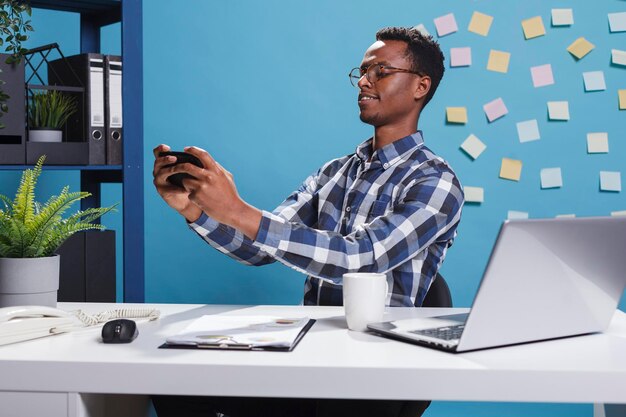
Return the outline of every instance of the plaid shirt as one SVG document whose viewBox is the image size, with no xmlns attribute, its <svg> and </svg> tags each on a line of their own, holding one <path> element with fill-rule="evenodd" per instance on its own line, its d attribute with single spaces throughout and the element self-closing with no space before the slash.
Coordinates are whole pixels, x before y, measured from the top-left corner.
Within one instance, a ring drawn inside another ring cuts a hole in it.
<svg viewBox="0 0 626 417">
<path fill-rule="evenodd" d="M 386 304 L 393 306 L 420 306 L 456 234 L 464 199 L 460 183 L 449 165 L 424 145 L 421 130 L 414 134 L 394 142 L 372 153 L 372 138 L 357 146 L 356 153 L 330 161 L 311 176 L 272 213 L 264 211 L 256 239 L 252 241 L 233 228 L 217 222 L 204 214 L 189 226 L 216 249 L 245 264 L 261 265 L 277 261 L 308 275 L 305 285 L 304 305 L 342 305 L 342 274 L 349 272 L 373 272 L 386 273 L 390 291 Z"/>
</svg>

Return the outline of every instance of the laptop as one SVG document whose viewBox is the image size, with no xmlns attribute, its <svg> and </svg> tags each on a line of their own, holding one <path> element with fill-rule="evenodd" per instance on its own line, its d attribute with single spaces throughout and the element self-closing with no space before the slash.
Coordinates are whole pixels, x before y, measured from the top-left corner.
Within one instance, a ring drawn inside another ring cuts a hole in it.
<svg viewBox="0 0 626 417">
<path fill-rule="evenodd" d="M 416 318 L 369 324 L 368 328 L 377 334 L 451 352 L 462 352 L 606 331 L 626 285 L 626 217 L 610 217 L 507 220 L 502 224 L 469 314 Z"/>
</svg>

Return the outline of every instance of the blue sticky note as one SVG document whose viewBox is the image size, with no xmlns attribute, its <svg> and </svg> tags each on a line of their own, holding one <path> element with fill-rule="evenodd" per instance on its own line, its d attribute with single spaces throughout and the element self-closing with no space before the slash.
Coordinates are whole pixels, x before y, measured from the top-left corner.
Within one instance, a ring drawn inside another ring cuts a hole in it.
<svg viewBox="0 0 626 417">
<path fill-rule="evenodd" d="M 561 168 L 545 168 L 540 170 L 541 184 L 541 189 L 550 188 L 559 188 L 563 185 L 562 181 Z"/>
<path fill-rule="evenodd" d="M 608 14 L 609 24 L 610 28 L 610 32 L 622 32 L 626 31 L 626 12 L 620 12 L 618 13 L 612 13 Z"/>
<path fill-rule="evenodd" d="M 585 91 L 601 91 L 606 90 L 605 80 L 603 71 L 592 71 L 590 72 L 584 72 L 583 74 L 585 89 Z"/>
<path fill-rule="evenodd" d="M 534 119 L 517 123 L 517 129 L 518 133 L 519 141 L 523 143 L 525 142 L 532 141 L 540 139 L 540 135 L 537 121 L 538 120 Z"/>
</svg>

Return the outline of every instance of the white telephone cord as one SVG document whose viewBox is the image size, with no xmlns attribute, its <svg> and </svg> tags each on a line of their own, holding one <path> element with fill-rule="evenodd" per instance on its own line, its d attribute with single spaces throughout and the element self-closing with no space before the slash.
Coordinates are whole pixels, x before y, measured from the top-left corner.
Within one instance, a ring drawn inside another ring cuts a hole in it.
<svg viewBox="0 0 626 417">
<path fill-rule="evenodd" d="M 158 319 L 160 316 L 160 310 L 149 308 L 123 308 L 113 310 L 105 311 L 92 315 L 87 313 L 82 310 L 77 310 L 72 312 L 79 320 L 87 326 L 92 326 L 109 321 L 110 320 L 120 318 L 147 318 L 151 321 Z"/>
</svg>

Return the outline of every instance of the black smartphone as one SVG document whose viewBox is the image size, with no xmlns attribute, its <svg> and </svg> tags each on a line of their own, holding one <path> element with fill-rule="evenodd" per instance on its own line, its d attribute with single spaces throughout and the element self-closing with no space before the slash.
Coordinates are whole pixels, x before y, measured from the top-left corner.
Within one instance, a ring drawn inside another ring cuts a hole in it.
<svg viewBox="0 0 626 417">
<path fill-rule="evenodd" d="M 170 167 L 182 163 L 190 163 L 203 169 L 203 165 L 199 158 L 191 154 L 185 152 L 173 151 L 168 151 L 166 152 L 160 152 L 159 155 L 160 157 L 169 156 L 174 156 L 178 159 L 173 163 L 165 166 Z M 168 177 L 167 180 L 169 183 L 178 187 L 183 188 L 182 180 L 186 178 L 195 178 L 187 173 L 177 173 Z"/>
</svg>

